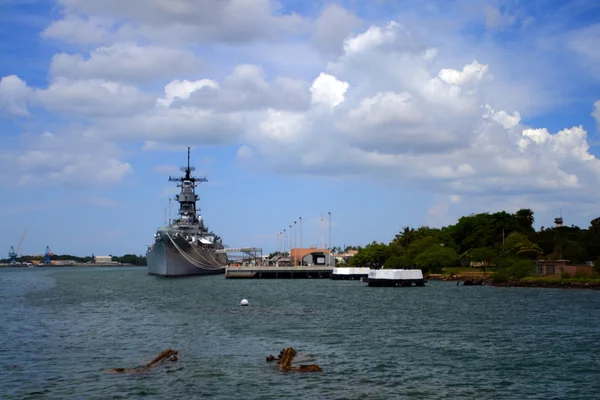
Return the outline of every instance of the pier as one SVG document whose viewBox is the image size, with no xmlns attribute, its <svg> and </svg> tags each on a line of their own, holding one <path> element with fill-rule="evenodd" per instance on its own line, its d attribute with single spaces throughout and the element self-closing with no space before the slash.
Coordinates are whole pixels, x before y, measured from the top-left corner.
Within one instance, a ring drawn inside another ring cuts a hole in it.
<svg viewBox="0 0 600 400">
<path fill-rule="evenodd" d="M 227 266 L 225 274 L 225 278 L 230 279 L 305 279 L 309 278 L 320 279 L 329 279 L 333 271 L 333 266 L 238 266 Z"/>
</svg>

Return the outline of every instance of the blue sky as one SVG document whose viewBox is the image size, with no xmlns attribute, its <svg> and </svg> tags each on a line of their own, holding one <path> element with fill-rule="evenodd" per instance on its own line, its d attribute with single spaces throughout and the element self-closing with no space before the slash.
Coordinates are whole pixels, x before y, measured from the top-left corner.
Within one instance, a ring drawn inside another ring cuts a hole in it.
<svg viewBox="0 0 600 400">
<path fill-rule="evenodd" d="M 600 213 L 599 200 L 600 46 L 600 5 L 594 1 L 365 1 L 309 2 L 299 1 L 233 0 L 126 2 L 99 0 L 20 1 L 0 0 L 0 246 L 6 253 L 28 227 L 21 254 L 40 254 L 48 244 L 58 254 L 144 254 L 176 188 L 166 180 L 186 159 L 186 146 L 192 146 L 192 162 L 210 181 L 198 188 L 205 222 L 231 246 L 259 246 L 267 253 L 277 248 L 277 234 L 302 216 L 304 244 L 320 244 L 320 214 L 332 213 L 332 243 L 337 246 L 390 240 L 404 226 L 444 226 L 469 213 L 533 208 L 537 226 L 549 226 L 561 210 L 566 223 L 584 227 Z"/>
</svg>

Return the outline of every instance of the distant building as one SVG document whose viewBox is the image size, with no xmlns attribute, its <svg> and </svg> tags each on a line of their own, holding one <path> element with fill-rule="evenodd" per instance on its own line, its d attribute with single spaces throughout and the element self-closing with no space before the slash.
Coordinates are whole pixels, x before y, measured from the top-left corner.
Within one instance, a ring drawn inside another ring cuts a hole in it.
<svg viewBox="0 0 600 400">
<path fill-rule="evenodd" d="M 51 260 L 50 263 L 52 265 L 75 265 L 77 261 L 73 260 Z"/>
<path fill-rule="evenodd" d="M 559 276 L 563 274 L 563 273 L 567 273 L 572 276 L 576 274 L 584 274 L 589 276 L 594 274 L 594 270 L 593 266 L 588 264 L 584 265 L 569 265 L 569 260 L 536 260 L 537 274 L 540 276 Z"/>
<path fill-rule="evenodd" d="M 105 264 L 112 263 L 112 256 L 94 256 L 94 263 L 99 264 Z"/>
<path fill-rule="evenodd" d="M 335 254 L 335 256 L 336 260 L 340 263 L 349 263 L 352 257 L 358 253 L 358 250 L 354 250 L 350 249 L 352 250 L 347 250 L 346 252 Z"/>
<path fill-rule="evenodd" d="M 321 265 L 325 265 L 336 266 L 336 259 L 330 253 L 328 249 L 319 249 L 310 247 L 312 248 L 292 248 L 291 251 L 290 257 L 293 265 L 302 265 L 306 266 Z"/>
</svg>

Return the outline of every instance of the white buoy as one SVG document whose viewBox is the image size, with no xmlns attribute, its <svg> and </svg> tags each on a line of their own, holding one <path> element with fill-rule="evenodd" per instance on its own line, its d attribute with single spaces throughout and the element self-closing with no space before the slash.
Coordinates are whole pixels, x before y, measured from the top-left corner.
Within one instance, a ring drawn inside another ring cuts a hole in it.
<svg viewBox="0 0 600 400">
<path fill-rule="evenodd" d="M 240 304 L 242 305 L 240 306 L 248 306 L 248 304 L 249 304 L 247 299 L 242 299 Z"/>
</svg>

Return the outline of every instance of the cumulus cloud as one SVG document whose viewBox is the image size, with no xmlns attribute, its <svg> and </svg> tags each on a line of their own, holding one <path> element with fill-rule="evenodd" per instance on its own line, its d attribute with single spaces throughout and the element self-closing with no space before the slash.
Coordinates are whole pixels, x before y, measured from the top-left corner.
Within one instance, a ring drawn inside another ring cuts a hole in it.
<svg viewBox="0 0 600 400">
<path fill-rule="evenodd" d="M 311 52 L 310 74 L 291 77 L 268 65 L 228 60 L 234 69 L 198 75 L 196 59 L 191 52 L 160 45 L 165 39 L 239 43 L 274 38 L 274 32 L 295 32 L 304 29 L 302 19 L 277 13 L 268 0 L 255 1 L 252 8 L 240 0 L 199 2 L 190 0 L 137 2 L 82 0 L 61 0 L 66 17 L 50 26 L 44 35 L 59 38 L 83 23 L 85 41 L 105 44 L 87 55 L 60 53 L 52 59 L 49 87 L 32 89 L 17 77 L 5 77 L 0 83 L 0 106 L 6 112 L 24 115 L 32 105 L 85 120 L 96 143 L 143 143 L 144 149 L 177 148 L 187 145 L 237 145 L 239 161 L 285 174 L 310 174 L 357 177 L 418 185 L 439 194 L 441 201 L 430 210 L 433 218 L 448 216 L 467 199 L 497 199 L 514 193 L 542 202 L 559 197 L 566 189 L 572 198 L 598 197 L 591 189 L 599 183 L 600 171 L 598 159 L 590 153 L 586 130 L 580 125 L 555 132 L 526 125 L 527 112 L 517 106 L 535 101 L 527 87 L 516 94 L 510 92 L 519 85 L 496 74 L 494 62 L 475 56 L 458 61 L 396 22 L 374 24 L 356 33 L 360 21 L 339 6 L 328 5 L 315 22 L 311 40 L 321 53 Z M 47 182 L 67 182 L 84 177 L 83 170 L 100 182 L 118 182 L 132 170 L 109 144 L 93 161 L 99 166 L 94 173 L 79 155 L 92 150 L 78 143 L 87 141 L 82 133 L 56 136 L 76 149 L 53 161 L 46 154 L 50 138 L 45 137 L 22 153 L 33 161 L 26 166 L 17 154 L 3 155 L 18 166 L 25 182 L 45 167 Z M 242 58 L 268 58 L 281 47 L 263 45 L 262 54 L 247 50 Z M 304 62 L 288 52 L 279 56 L 282 66 Z M 499 28 L 498 15 L 490 10 L 489 26 Z M 145 45 L 114 41 L 142 37 Z M 600 121 L 598 101 L 592 115 Z M 161 81 L 150 88 L 140 84 Z"/>
<path fill-rule="evenodd" d="M 137 111 L 148 107 L 153 104 L 152 98 L 140 92 L 136 87 L 115 82 L 102 80 L 71 80 L 64 78 L 59 78 L 48 86 L 48 88 L 36 90 L 34 99 L 47 110 L 73 116 L 102 117 L 124 115 L 130 115 Z"/>
<path fill-rule="evenodd" d="M 168 107 L 172 104 L 175 99 L 182 99 L 184 100 L 189 98 L 191 94 L 203 88 L 219 89 L 218 83 L 209 79 L 202 79 L 197 81 L 181 80 L 176 80 L 169 83 L 165 86 L 165 98 L 159 98 L 157 101 L 157 105 Z"/>
<path fill-rule="evenodd" d="M 92 17 L 85 18 L 77 15 L 68 14 L 63 19 L 52 22 L 40 35 L 46 39 L 57 39 L 68 43 L 77 44 L 93 44 L 104 43 L 108 41 L 112 38 L 111 28 L 112 24 L 108 21 L 102 18 Z"/>
<path fill-rule="evenodd" d="M 409 181 L 434 191 L 452 193 L 454 200 L 464 196 L 490 197 L 497 194 L 526 193 L 534 197 L 544 193 L 568 190 L 574 197 L 589 194 L 589 188 L 598 183 L 600 176 L 600 162 L 589 150 L 586 131 L 579 125 L 554 134 L 524 125 L 518 110 L 495 110 L 487 104 L 495 102 L 482 90 L 491 80 L 490 67 L 475 60 L 457 69 L 449 68 L 433 69 L 424 55 L 429 48 L 418 42 L 405 43 L 411 35 L 393 22 L 383 26 L 372 26 L 364 32 L 346 39 L 343 54 L 329 65 L 330 72 L 317 76 L 313 82 L 313 89 L 326 80 L 338 86 L 337 96 L 331 95 L 335 90 L 312 93 L 312 107 L 306 112 L 282 112 L 272 108 L 262 118 L 261 123 L 246 136 L 246 143 L 240 152 L 244 159 L 256 158 L 280 171 L 315 172 L 355 176 L 364 174 L 390 180 Z M 321 113 L 318 107 L 320 97 L 336 107 L 333 113 Z"/>
<path fill-rule="evenodd" d="M 157 107 L 137 114 L 99 120 L 94 127 L 95 131 L 104 135 L 108 139 L 119 141 L 141 141 L 147 144 L 146 149 L 159 148 L 187 145 L 229 145 L 237 142 L 246 125 L 246 119 L 244 115 L 239 113 L 225 113 L 194 107 L 183 107 L 175 108 Z"/>
<path fill-rule="evenodd" d="M 341 53 L 343 49 L 343 40 L 362 24 L 359 18 L 352 14 L 347 10 L 339 5 L 335 4 L 331 4 L 324 7 L 320 15 L 315 22 L 313 27 L 312 40 L 316 48 L 323 53 L 337 55 Z"/>
<path fill-rule="evenodd" d="M 26 116 L 29 114 L 27 106 L 30 90 L 25 82 L 15 75 L 9 75 L 11 76 L 6 76 L 0 79 L 0 110 L 3 110 L 8 116 Z"/>
<path fill-rule="evenodd" d="M 223 79 L 222 83 L 208 79 L 203 79 L 196 81 L 173 81 L 165 86 L 165 98 L 159 99 L 157 103 L 163 106 L 182 107 L 192 106 L 225 112 L 232 112 L 256 110 L 274 107 L 281 109 L 304 110 L 309 106 L 309 96 L 306 82 L 282 77 L 268 81 L 262 66 L 242 64 L 234 67 L 232 73 Z"/>
<path fill-rule="evenodd" d="M 488 66 L 480 64 L 476 59 L 471 64 L 467 65 L 460 71 L 452 69 L 442 69 L 439 73 L 439 78 L 447 84 L 462 85 L 479 81 L 485 76 L 488 71 Z"/>
<path fill-rule="evenodd" d="M 333 76 L 322 72 L 313 82 L 310 88 L 312 94 L 311 101 L 312 104 L 323 105 L 331 109 L 334 108 L 344 101 L 344 95 L 348 89 L 349 85 L 348 83 L 339 80 Z"/>
<path fill-rule="evenodd" d="M 116 81 L 143 82 L 158 79 L 166 79 L 185 74 L 198 72 L 198 63 L 194 54 L 187 50 L 156 46 L 140 46 L 129 43 L 123 43 L 110 46 L 100 47 L 91 52 L 87 60 L 80 54 L 70 54 L 60 53 L 53 56 L 50 68 L 50 75 L 54 77 L 65 77 L 71 79 L 102 79 Z"/>
<path fill-rule="evenodd" d="M 245 43 L 260 39 L 275 39 L 276 35 L 283 32 L 295 33 L 306 28 L 306 23 L 303 18 L 293 14 L 288 15 L 280 14 L 270 0 L 184 0 L 156 0 L 152 1 L 138 0 L 123 1 L 113 0 L 58 0 L 65 14 L 64 19 L 55 21 L 45 32 L 45 36 L 71 41 L 77 28 L 84 28 L 84 35 L 79 36 L 79 41 L 97 42 L 104 37 L 109 35 L 121 39 L 132 39 L 141 38 L 164 43 L 179 43 L 183 41 L 205 42 L 216 41 L 232 43 Z M 99 19 L 93 21 L 92 17 Z"/>
<path fill-rule="evenodd" d="M 125 177 L 133 172 L 132 166 L 127 162 L 120 160 L 121 152 L 118 147 L 89 132 L 80 132 L 73 131 L 53 134 L 49 132 L 37 135 L 24 135 L 23 140 L 23 149 L 3 150 L 0 155 L 0 181 L 7 185 L 56 185 L 74 187 L 96 187 L 100 185 L 111 185 L 121 182 Z"/>
</svg>

